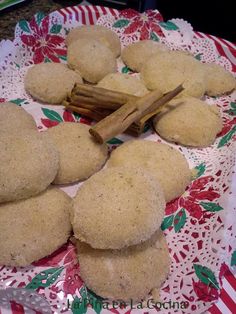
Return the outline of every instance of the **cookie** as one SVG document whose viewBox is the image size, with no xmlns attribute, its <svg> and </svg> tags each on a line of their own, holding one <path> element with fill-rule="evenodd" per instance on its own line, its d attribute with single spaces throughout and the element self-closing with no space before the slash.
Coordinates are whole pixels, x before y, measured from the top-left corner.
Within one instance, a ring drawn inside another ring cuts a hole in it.
<svg viewBox="0 0 236 314">
<path fill-rule="evenodd" d="M 74 70 L 78 71 L 83 78 L 87 81 L 91 83 L 96 83 L 99 81 L 109 73 L 116 72 L 117 68 L 116 60 L 114 55 L 110 49 L 106 46 L 97 40 L 93 39 L 83 38 L 76 41 L 69 45 L 68 50 L 68 54 L 67 58 L 69 67 Z"/>
<path fill-rule="evenodd" d="M 170 265 L 170 259 L 167 244 L 163 233 L 159 229 L 150 239 L 143 243 L 138 245 L 119 250 L 100 250 L 91 248 L 89 245 L 77 241 L 78 257 L 80 268 L 80 274 L 87 287 L 101 297 L 116 300 L 130 301 L 131 298 L 134 301 L 140 301 L 147 297 L 148 293 L 154 288 L 159 288 L 167 277 Z"/>
<path fill-rule="evenodd" d="M 141 76 L 147 88 L 151 90 L 158 89 L 163 93 L 166 93 L 176 88 L 179 85 L 183 83 L 184 91 L 179 94 L 178 97 L 181 95 L 187 95 L 199 98 L 203 96 L 205 92 L 206 85 L 205 84 L 205 72 L 200 62 L 190 55 L 183 53 L 179 51 L 166 51 L 155 55 L 148 60 L 143 66 L 141 72 Z"/>
<path fill-rule="evenodd" d="M 71 30 L 67 36 L 66 38 L 66 42 L 67 46 L 79 39 L 95 39 L 97 40 L 106 46 L 113 52 L 115 57 L 119 57 L 121 50 L 121 46 L 119 38 L 116 33 L 109 29 L 103 26 L 97 25 L 82 25 L 84 26 L 77 27 Z"/>
<path fill-rule="evenodd" d="M 190 183 L 191 177 L 191 173 L 186 159 L 180 152 L 168 145 L 160 143 L 144 140 L 131 140 L 121 145 L 113 151 L 107 164 L 108 167 L 135 166 L 133 167 L 141 168 L 151 173 L 159 182 L 164 192 L 166 202 L 168 202 L 181 195 L 185 190 L 186 186 Z"/>
<path fill-rule="evenodd" d="M 76 238 L 91 245 L 92 247 L 100 249 L 120 249 L 128 246 L 137 244 L 148 239 L 155 231 L 159 229 L 163 218 L 165 206 L 164 196 L 157 180 L 147 173 L 138 168 L 120 168 L 116 167 L 103 170 L 89 178 L 82 186 L 75 197 L 72 218 L 72 222 L 74 233 Z"/>
<path fill-rule="evenodd" d="M 0 265 L 17 266 L 26 266 L 52 253 L 67 241 L 70 235 L 71 227 L 69 216 L 69 212 L 71 209 L 71 199 L 61 190 L 54 188 L 50 188 L 38 195 L 28 199 L 15 202 L 11 202 L 0 205 Z"/>
<path fill-rule="evenodd" d="M 68 93 L 70 93 L 76 83 L 82 83 L 82 79 L 79 74 L 69 69 L 66 65 L 59 63 L 41 63 L 31 67 L 27 72 L 25 78 L 24 82 L 26 91 L 33 97 L 37 100 L 48 103 L 53 104 L 60 104 L 66 97 Z"/>
<path fill-rule="evenodd" d="M 59 155 L 52 142 L 52 141 L 36 131 L 32 131 L 28 133 L 20 134 L 5 133 L 1 135 L 0 142 L 0 176 L 1 180 L 0 185 L 0 203 L 3 202 L 11 201 L 28 198 L 37 194 L 46 189 L 54 179 L 57 173 L 59 165 Z"/>
<path fill-rule="evenodd" d="M 154 55 L 159 53 L 159 52 L 168 50 L 168 47 L 163 44 L 157 42 L 152 40 L 142 40 L 131 44 L 127 46 L 122 50 L 121 57 L 122 61 L 132 70 L 138 72 L 140 72 L 143 64 L 148 60 Z"/>
<path fill-rule="evenodd" d="M 65 184 L 83 180 L 87 178 L 102 168 L 108 156 L 108 148 L 106 144 L 101 145 L 95 142 L 89 132 L 89 126 L 81 123 L 65 122 L 49 129 L 45 133 L 52 141 L 60 155 L 59 169 L 53 183 L 56 184 Z"/>
<path fill-rule="evenodd" d="M 127 74 L 117 73 L 119 72 L 115 73 L 112 73 L 105 76 L 97 85 L 99 87 L 125 93 L 130 94 L 137 96 L 143 96 L 148 93 L 148 91 L 142 81 L 136 77 Z"/>
<path fill-rule="evenodd" d="M 37 127 L 35 122 L 32 116 L 25 110 L 21 107 L 13 103 L 9 102 L 4 102 L 6 103 L 0 103 L 0 131 L 6 133 L 19 132 L 23 130 L 29 131 L 32 130 L 37 130 Z"/>
<path fill-rule="evenodd" d="M 200 147 L 206 147 L 213 144 L 217 134 L 222 130 L 222 122 L 218 108 L 214 105 L 209 105 L 205 102 L 192 97 L 187 97 L 180 99 L 172 100 L 164 109 L 161 113 L 156 116 L 154 120 L 154 127 L 159 135 L 170 142 L 175 142 L 185 146 Z"/>
<path fill-rule="evenodd" d="M 221 66 L 217 64 L 211 63 L 207 63 L 203 65 L 206 75 L 206 94 L 210 96 L 218 96 L 223 94 L 230 93 L 236 88 L 236 80 L 232 73 L 226 70 Z"/>
</svg>

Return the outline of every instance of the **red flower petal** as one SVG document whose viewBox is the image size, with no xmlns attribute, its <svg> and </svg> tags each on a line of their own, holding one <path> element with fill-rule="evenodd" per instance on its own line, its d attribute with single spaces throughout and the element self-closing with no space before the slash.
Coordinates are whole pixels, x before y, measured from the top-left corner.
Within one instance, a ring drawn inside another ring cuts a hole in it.
<svg viewBox="0 0 236 314">
<path fill-rule="evenodd" d="M 44 36 L 48 34 L 49 28 L 49 16 L 47 16 L 44 18 L 43 19 L 41 23 L 41 27 L 40 30 Z"/>
<path fill-rule="evenodd" d="M 160 26 L 157 24 L 153 22 L 150 22 L 150 26 L 152 31 L 156 33 L 158 35 L 162 37 L 164 36 L 164 34 Z"/>
<path fill-rule="evenodd" d="M 198 302 L 200 300 L 206 302 L 210 302 L 214 300 L 217 300 L 219 296 L 218 290 L 215 288 L 205 284 L 200 281 L 196 282 L 193 281 L 193 288 L 198 298 Z"/>
<path fill-rule="evenodd" d="M 139 20 L 135 20 L 137 21 L 131 22 L 131 24 L 125 29 L 124 34 L 130 34 L 135 32 L 143 25 L 143 21 Z"/>
<path fill-rule="evenodd" d="M 38 25 L 36 21 L 35 17 L 35 15 L 29 23 L 29 25 L 32 31 L 36 34 L 40 36 L 42 35 Z"/>
<path fill-rule="evenodd" d="M 167 204 L 165 211 L 165 214 L 168 215 L 169 215 L 177 211 L 179 207 L 179 200 L 178 198 L 168 203 Z"/>
<path fill-rule="evenodd" d="M 60 59 L 52 52 L 49 52 L 47 55 L 48 59 L 49 59 L 54 62 L 56 63 L 60 63 Z"/>
<path fill-rule="evenodd" d="M 147 27 L 146 22 L 140 30 L 140 40 L 142 40 L 149 39 L 150 37 L 150 31 Z"/>
<path fill-rule="evenodd" d="M 207 200 L 212 201 L 216 199 L 217 198 L 219 198 L 220 194 L 212 190 L 207 190 L 209 191 L 203 191 L 199 192 L 195 191 L 190 192 L 190 195 L 194 198 L 198 200 Z"/>
<path fill-rule="evenodd" d="M 205 186 L 205 185 L 213 180 L 213 177 L 211 176 L 204 176 L 206 177 L 201 177 L 195 180 L 192 184 L 190 188 L 190 192 L 192 190 L 202 190 Z"/>
<path fill-rule="evenodd" d="M 155 22 L 159 21 L 163 21 L 163 19 L 162 15 L 158 12 L 157 12 L 154 10 L 149 10 L 145 11 L 145 14 L 150 18 L 153 20 L 157 21 Z"/>
<path fill-rule="evenodd" d="M 65 280 L 63 284 L 63 292 L 66 294 L 70 294 L 74 295 L 77 288 L 78 290 L 83 284 L 83 282 L 80 277 L 79 266 L 79 264 L 77 264 L 72 267 L 67 268 L 65 276 Z"/>
<path fill-rule="evenodd" d="M 190 216 L 195 217 L 193 218 L 200 219 L 202 217 L 203 213 L 202 209 L 200 205 L 195 203 L 190 200 L 187 199 L 185 200 L 184 201 L 183 207 L 189 212 Z"/>
<path fill-rule="evenodd" d="M 229 132 L 232 126 L 230 125 L 224 125 L 224 126 L 221 131 L 217 134 L 218 137 L 222 136 Z"/>
<path fill-rule="evenodd" d="M 57 35 L 53 35 L 47 34 L 45 38 L 48 44 L 52 45 L 54 47 L 58 45 L 59 45 L 64 42 L 64 38 Z"/>
<path fill-rule="evenodd" d="M 53 127 L 59 124 L 59 122 L 50 120 L 49 119 L 45 119 L 41 118 L 41 121 L 44 126 L 48 128 Z"/>
<path fill-rule="evenodd" d="M 35 49 L 34 56 L 33 55 L 33 60 L 35 64 L 40 63 L 44 61 L 44 56 L 42 47 L 38 47 L 40 48 Z"/>
<path fill-rule="evenodd" d="M 53 51 L 57 53 L 58 55 L 62 56 L 66 56 L 67 54 L 67 53 L 66 49 L 54 48 L 53 47 Z"/>
<path fill-rule="evenodd" d="M 64 121 L 69 122 L 75 122 L 75 120 L 71 112 L 66 110 L 63 112 L 63 117 Z"/>
<path fill-rule="evenodd" d="M 120 16 L 130 19 L 134 18 L 135 17 L 140 16 L 140 13 L 136 11 L 133 9 L 124 9 L 126 10 L 123 10 L 120 12 Z"/>
<path fill-rule="evenodd" d="M 36 44 L 36 40 L 34 36 L 30 35 L 21 35 L 21 39 L 24 44 L 31 47 L 35 45 Z"/>
</svg>

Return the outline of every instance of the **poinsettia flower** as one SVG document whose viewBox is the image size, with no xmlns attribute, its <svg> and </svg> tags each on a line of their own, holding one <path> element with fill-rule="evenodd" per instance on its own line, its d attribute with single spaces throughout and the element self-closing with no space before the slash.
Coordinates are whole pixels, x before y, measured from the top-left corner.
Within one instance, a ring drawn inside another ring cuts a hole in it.
<svg viewBox="0 0 236 314">
<path fill-rule="evenodd" d="M 130 34 L 139 31 L 140 33 L 140 39 L 142 40 L 146 39 L 150 39 L 153 32 L 162 37 L 164 36 L 164 35 L 158 23 L 159 21 L 163 21 L 161 14 L 157 11 L 153 10 L 148 10 L 143 13 L 140 13 L 132 9 L 129 9 L 121 11 L 120 16 L 124 18 L 126 18 L 130 20 L 130 22 L 124 31 L 124 34 Z"/>
<path fill-rule="evenodd" d="M 210 285 L 208 285 L 200 281 L 196 282 L 193 279 L 193 288 L 198 298 L 198 301 L 210 302 L 218 299 L 219 295 L 218 290 Z"/>
<path fill-rule="evenodd" d="M 22 42 L 27 46 L 31 48 L 34 53 L 33 58 L 34 63 L 39 63 L 44 62 L 46 58 L 54 62 L 60 62 L 59 56 L 66 56 L 66 49 L 61 48 L 61 44 L 64 43 L 64 38 L 58 35 L 50 34 L 49 27 L 49 16 L 44 17 L 38 24 L 35 15 L 29 23 L 29 28 L 30 34 L 22 34 L 21 37 Z"/>
<path fill-rule="evenodd" d="M 170 215 L 177 211 L 180 208 L 185 208 L 189 212 L 190 216 L 195 218 L 199 220 L 203 215 L 204 211 L 200 203 L 202 201 L 209 201 L 211 202 L 219 197 L 219 193 L 215 191 L 212 187 L 206 187 L 213 180 L 213 176 L 204 176 L 206 177 L 201 177 L 192 182 L 192 183 L 181 197 L 174 200 L 168 203 L 166 209 L 166 215 Z"/>
</svg>

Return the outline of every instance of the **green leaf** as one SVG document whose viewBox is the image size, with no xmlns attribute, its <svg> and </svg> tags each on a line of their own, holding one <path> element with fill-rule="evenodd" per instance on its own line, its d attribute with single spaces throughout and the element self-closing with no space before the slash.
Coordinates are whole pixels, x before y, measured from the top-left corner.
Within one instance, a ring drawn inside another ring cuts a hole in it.
<svg viewBox="0 0 236 314">
<path fill-rule="evenodd" d="M 142 133 L 145 133 L 150 130 L 150 126 L 149 123 L 145 123 L 144 128 Z"/>
<path fill-rule="evenodd" d="M 225 111 L 229 114 L 232 115 L 236 115 L 236 102 L 232 102 L 230 103 L 231 109 Z"/>
<path fill-rule="evenodd" d="M 236 132 L 236 124 L 226 135 L 222 137 L 218 145 L 218 148 L 221 148 L 222 147 L 229 142 Z"/>
<path fill-rule="evenodd" d="M 216 212 L 224 209 L 219 205 L 215 203 L 211 202 L 200 202 L 200 205 L 206 210 L 212 212 Z"/>
<path fill-rule="evenodd" d="M 200 61 L 201 59 L 202 53 L 200 53 L 196 55 L 195 58 L 196 59 Z"/>
<path fill-rule="evenodd" d="M 174 229 L 176 233 L 179 232 L 184 225 L 186 221 L 186 213 L 184 208 L 183 208 L 178 212 L 177 212 L 174 218 Z"/>
<path fill-rule="evenodd" d="M 150 40 L 151 38 L 151 40 L 159 42 L 159 37 L 153 32 L 151 32 Z"/>
<path fill-rule="evenodd" d="M 87 304 L 83 302 L 83 298 L 79 298 L 76 296 L 73 301 L 72 304 L 71 309 L 73 314 L 85 314 L 87 311 Z"/>
<path fill-rule="evenodd" d="M 130 22 L 130 20 L 128 19 L 120 19 L 116 21 L 113 25 L 113 27 L 117 28 L 121 28 L 127 26 Z"/>
<path fill-rule="evenodd" d="M 15 99 L 9 101 L 17 105 L 21 106 L 21 104 L 26 100 L 24 99 L 19 98 Z"/>
<path fill-rule="evenodd" d="M 231 266 L 232 266 L 236 265 L 236 250 L 232 253 L 231 262 Z"/>
<path fill-rule="evenodd" d="M 110 140 L 106 142 L 109 144 L 122 144 L 123 142 L 123 141 L 117 138 L 113 138 Z"/>
<path fill-rule="evenodd" d="M 28 23 L 26 20 L 20 20 L 19 23 L 20 28 L 25 32 L 27 33 L 31 33 Z"/>
<path fill-rule="evenodd" d="M 168 22 L 159 22 L 159 25 L 165 29 L 168 30 L 178 30 L 179 28 L 177 25 L 170 21 L 166 21 Z"/>
<path fill-rule="evenodd" d="M 125 74 L 129 72 L 132 72 L 131 69 L 130 69 L 126 66 L 124 66 L 121 71 L 121 72 Z"/>
<path fill-rule="evenodd" d="M 51 268 L 41 272 L 35 276 L 32 280 L 25 288 L 28 289 L 39 289 L 37 288 L 42 287 L 44 288 L 49 286 L 55 282 L 58 278 L 60 275 L 63 269 L 63 267 L 59 267 L 61 268 Z"/>
<path fill-rule="evenodd" d="M 42 12 L 38 12 L 36 15 L 36 21 L 38 25 L 40 25 L 42 20 L 45 16 L 46 15 Z"/>
<path fill-rule="evenodd" d="M 61 117 L 56 111 L 45 108 L 42 108 L 42 110 L 45 116 L 49 119 L 53 121 L 61 122 L 64 120 Z"/>
<path fill-rule="evenodd" d="M 196 174 L 193 175 L 193 178 L 194 180 L 204 174 L 206 167 L 204 163 L 202 163 L 200 164 L 193 169 L 196 171 Z"/>
<path fill-rule="evenodd" d="M 167 229 L 172 226 L 172 225 L 174 221 L 174 215 L 170 215 L 170 216 L 165 217 L 161 225 L 161 228 L 163 231 Z"/>
<path fill-rule="evenodd" d="M 67 61 L 67 56 L 58 55 L 58 57 L 62 60 Z"/>
<path fill-rule="evenodd" d="M 207 267 L 203 266 L 199 264 L 193 264 L 195 272 L 197 276 L 200 280 L 202 282 L 208 285 L 210 285 L 218 289 L 219 289 L 219 285 L 213 272 Z"/>
<path fill-rule="evenodd" d="M 52 62 L 47 56 L 44 60 L 45 63 L 49 63 Z"/>
<path fill-rule="evenodd" d="M 59 24 L 55 24 L 51 27 L 50 32 L 51 33 L 56 34 L 60 33 L 62 27 L 63 26 Z"/>
<path fill-rule="evenodd" d="M 78 120 L 82 117 L 81 116 L 79 113 L 75 112 L 73 112 L 73 114 L 77 121 Z"/>
<path fill-rule="evenodd" d="M 97 314 L 101 314 L 100 313 L 102 309 L 102 303 L 104 299 L 101 297 L 97 295 L 92 291 L 87 288 L 87 297 L 90 301 L 91 299 L 93 303 L 93 309 Z"/>
</svg>

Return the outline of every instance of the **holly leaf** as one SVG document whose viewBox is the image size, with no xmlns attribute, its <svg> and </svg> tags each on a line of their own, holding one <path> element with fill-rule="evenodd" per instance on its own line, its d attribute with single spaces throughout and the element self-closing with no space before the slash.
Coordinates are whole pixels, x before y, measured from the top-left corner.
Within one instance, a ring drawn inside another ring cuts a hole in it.
<svg viewBox="0 0 236 314">
<path fill-rule="evenodd" d="M 123 142 L 123 141 L 117 138 L 113 138 L 110 140 L 106 142 L 109 144 L 122 144 Z"/>
<path fill-rule="evenodd" d="M 213 272 L 207 267 L 203 266 L 199 264 L 193 264 L 194 269 L 197 276 L 200 280 L 202 282 L 208 285 L 210 285 L 216 288 L 217 289 L 219 289 L 219 285 Z"/>
<path fill-rule="evenodd" d="M 236 265 L 236 250 L 232 253 L 231 260 L 231 266 L 232 266 Z"/>
<path fill-rule="evenodd" d="M 60 33 L 62 27 L 63 26 L 59 24 L 55 24 L 51 27 L 50 32 L 51 33 L 56 34 Z"/>
<path fill-rule="evenodd" d="M 87 311 L 87 305 L 83 300 L 82 298 L 79 298 L 76 296 L 73 301 L 72 304 L 71 309 L 73 314 L 85 314 Z"/>
<path fill-rule="evenodd" d="M 19 106 L 21 106 L 21 104 L 26 100 L 24 99 L 19 98 L 15 99 L 9 101 Z"/>
<path fill-rule="evenodd" d="M 63 267 L 59 267 L 61 268 L 51 268 L 43 271 L 36 275 L 32 280 L 25 288 L 28 289 L 32 289 L 34 290 L 40 288 L 38 287 L 42 287 L 44 288 L 49 286 L 55 282 L 57 280 L 61 273 L 63 269 Z"/>
<path fill-rule="evenodd" d="M 64 120 L 61 117 L 56 111 L 45 108 L 42 108 L 42 110 L 45 116 L 49 119 L 53 121 L 61 122 Z"/>
<path fill-rule="evenodd" d="M 203 53 L 198 53 L 200 54 L 195 55 L 195 59 L 199 60 L 200 62 L 202 54 Z"/>
<path fill-rule="evenodd" d="M 36 21 L 38 25 L 40 25 L 42 20 L 45 16 L 46 15 L 42 12 L 38 12 L 36 15 Z"/>
<path fill-rule="evenodd" d="M 219 205 L 215 203 L 211 202 L 200 202 L 200 204 L 206 211 L 215 212 L 222 210 L 224 209 Z"/>
<path fill-rule="evenodd" d="M 163 231 L 167 229 L 172 226 L 172 225 L 174 221 L 174 215 L 170 215 L 170 216 L 165 217 L 161 225 L 161 228 Z"/>
<path fill-rule="evenodd" d="M 221 148 L 222 147 L 229 142 L 236 132 L 236 124 L 226 135 L 222 137 L 218 145 L 218 148 Z"/>
<path fill-rule="evenodd" d="M 159 42 L 159 37 L 153 32 L 151 32 L 150 38 L 151 40 Z"/>
<path fill-rule="evenodd" d="M 202 163 L 200 164 L 193 169 L 197 172 L 194 174 L 193 180 L 194 178 L 194 180 L 196 179 L 204 174 L 206 167 L 204 163 Z"/>
<path fill-rule="evenodd" d="M 20 20 L 19 23 L 20 28 L 25 32 L 27 33 L 31 33 L 31 31 L 29 27 L 28 22 L 25 20 Z"/>
<path fill-rule="evenodd" d="M 179 232 L 184 225 L 186 221 L 186 213 L 184 208 L 183 208 L 178 212 L 177 212 L 174 218 L 174 229 L 176 233 Z"/>
<path fill-rule="evenodd" d="M 230 105 L 231 109 L 227 110 L 226 109 L 226 113 L 230 114 L 231 115 L 236 115 L 236 102 L 231 102 Z"/>
<path fill-rule="evenodd" d="M 117 28 L 121 28 L 127 26 L 130 22 L 130 20 L 128 19 L 120 19 L 116 21 L 113 25 L 113 27 Z"/>
<path fill-rule="evenodd" d="M 179 28 L 177 25 L 170 21 L 166 21 L 168 22 L 159 22 L 159 25 L 165 29 L 168 30 L 178 30 Z"/>
<path fill-rule="evenodd" d="M 129 72 L 132 72 L 131 69 L 128 68 L 130 67 L 124 66 L 121 71 L 121 72 L 125 74 Z"/>
</svg>

